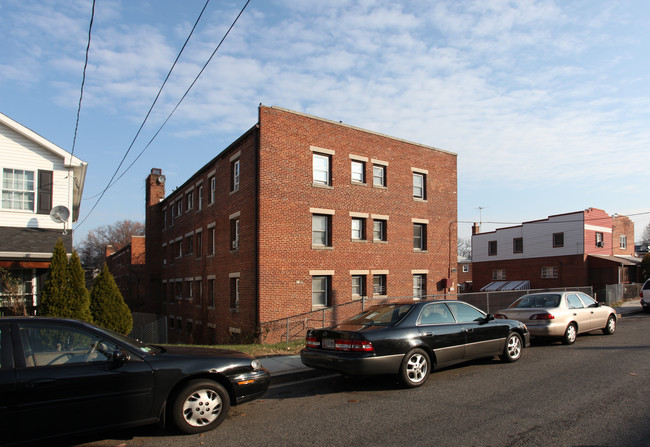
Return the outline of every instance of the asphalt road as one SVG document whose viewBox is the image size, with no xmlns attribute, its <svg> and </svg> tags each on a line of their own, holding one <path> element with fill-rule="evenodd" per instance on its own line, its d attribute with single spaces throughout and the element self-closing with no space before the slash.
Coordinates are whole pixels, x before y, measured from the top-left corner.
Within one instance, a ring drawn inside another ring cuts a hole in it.
<svg viewBox="0 0 650 447">
<path fill-rule="evenodd" d="M 472 446 L 650 446 L 650 315 L 639 314 L 620 320 L 616 334 L 609 336 L 596 333 L 579 337 L 575 345 L 548 344 L 532 345 L 515 364 L 504 364 L 495 359 L 476 362 L 435 372 L 421 388 L 401 389 L 393 378 L 347 379 L 337 375 L 274 387 L 262 399 L 232 409 L 226 421 L 214 431 L 202 435 L 182 436 L 172 431 L 150 427 L 114 434 L 112 438 L 84 444 L 88 447 L 123 446 L 324 446 L 399 446 L 403 445 Z"/>
</svg>

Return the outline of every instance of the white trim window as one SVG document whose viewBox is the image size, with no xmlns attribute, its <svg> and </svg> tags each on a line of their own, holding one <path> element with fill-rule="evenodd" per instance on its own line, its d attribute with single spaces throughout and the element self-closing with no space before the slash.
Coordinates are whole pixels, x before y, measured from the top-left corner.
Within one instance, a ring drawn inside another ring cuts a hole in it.
<svg viewBox="0 0 650 447">
<path fill-rule="evenodd" d="M 352 240 L 365 240 L 365 219 L 361 218 L 351 218 L 351 236 Z"/>
<path fill-rule="evenodd" d="M 623 250 L 627 249 L 627 236 L 625 235 L 620 235 L 619 240 L 619 248 Z"/>
<path fill-rule="evenodd" d="M 240 160 L 235 160 L 232 164 L 232 178 L 231 191 L 234 192 L 239 190 L 240 182 Z"/>
<path fill-rule="evenodd" d="M 387 296 L 387 281 L 386 275 L 382 274 L 374 274 L 373 277 L 373 296 Z"/>
<path fill-rule="evenodd" d="M 31 211 L 34 212 L 35 196 L 35 192 L 34 171 L 5 168 L 3 169 L 2 192 L 2 209 Z"/>
<path fill-rule="evenodd" d="M 541 278 L 546 279 L 551 279 L 558 278 L 558 267 L 556 266 L 546 266 L 541 268 Z"/>
<path fill-rule="evenodd" d="M 365 163 L 361 161 L 351 160 L 351 181 L 357 183 L 365 183 Z"/>
<path fill-rule="evenodd" d="M 426 274 L 413 274 L 413 299 L 422 299 L 426 294 Z"/>
<path fill-rule="evenodd" d="M 385 166 L 379 165 L 373 165 L 373 186 L 380 187 L 386 187 L 386 170 Z"/>
<path fill-rule="evenodd" d="M 317 153 L 313 153 L 313 183 L 315 184 L 329 186 L 331 185 L 331 177 L 330 173 L 331 157 L 327 155 Z"/>
<path fill-rule="evenodd" d="M 312 214 L 312 246 L 331 246 L 330 230 L 331 224 L 331 216 L 327 214 Z"/>
<path fill-rule="evenodd" d="M 425 179 L 425 174 L 419 173 L 413 173 L 413 197 L 417 199 L 426 200 Z"/>
<path fill-rule="evenodd" d="M 331 276 L 312 276 L 312 307 L 324 307 L 328 306 L 330 284 L 331 282 Z"/>
</svg>

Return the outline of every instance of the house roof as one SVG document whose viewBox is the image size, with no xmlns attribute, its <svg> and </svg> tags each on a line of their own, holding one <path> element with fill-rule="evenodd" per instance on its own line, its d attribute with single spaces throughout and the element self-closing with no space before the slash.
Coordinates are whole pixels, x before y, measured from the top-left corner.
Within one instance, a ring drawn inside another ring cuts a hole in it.
<svg viewBox="0 0 650 447">
<path fill-rule="evenodd" d="M 63 234 L 61 230 L 44 229 L 38 228 L 0 227 L 0 259 L 5 260 L 9 259 L 14 260 L 37 260 L 50 259 L 52 255 L 56 242 L 61 238 L 67 253 L 72 253 L 72 231 Z"/>
<path fill-rule="evenodd" d="M 79 213 L 80 204 L 84 186 L 87 167 L 87 163 L 83 161 L 26 127 L 13 120 L 0 112 L 0 123 L 4 125 L 47 150 L 55 154 L 63 159 L 65 168 L 72 169 L 74 177 L 73 200 L 72 199 L 73 207 L 73 221 L 77 220 Z"/>
<path fill-rule="evenodd" d="M 619 256 L 597 255 L 589 255 L 589 257 L 600 259 L 617 263 L 624 266 L 632 266 L 637 265 L 641 263 L 641 259 L 633 257 L 627 256 Z"/>
</svg>

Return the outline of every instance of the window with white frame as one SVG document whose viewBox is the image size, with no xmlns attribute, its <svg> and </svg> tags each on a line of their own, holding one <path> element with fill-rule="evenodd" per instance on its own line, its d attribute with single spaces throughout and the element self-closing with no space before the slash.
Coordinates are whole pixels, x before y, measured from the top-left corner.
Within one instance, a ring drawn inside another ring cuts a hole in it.
<svg viewBox="0 0 650 447">
<path fill-rule="evenodd" d="M 627 239 L 626 235 L 620 235 L 619 240 L 619 248 L 623 250 L 627 248 Z"/>
<path fill-rule="evenodd" d="M 387 183 L 386 182 L 386 166 L 374 164 L 373 167 L 373 186 L 380 187 L 386 187 Z"/>
<path fill-rule="evenodd" d="M 327 275 L 320 275 L 316 276 L 312 276 L 312 306 L 317 307 L 325 307 L 329 305 L 329 293 L 331 282 L 331 276 Z"/>
<path fill-rule="evenodd" d="M 234 192 L 239 190 L 240 180 L 240 160 L 238 159 L 234 160 L 231 164 L 231 191 Z"/>
<path fill-rule="evenodd" d="M 596 232 L 595 235 L 595 245 L 598 247 L 604 247 L 604 234 L 601 232 Z"/>
<path fill-rule="evenodd" d="M 414 250 L 418 250 L 422 251 L 426 250 L 426 233 L 427 225 L 423 223 L 413 223 L 413 246 Z"/>
<path fill-rule="evenodd" d="M 365 240 L 365 219 L 353 217 L 351 220 L 351 234 L 352 240 Z"/>
<path fill-rule="evenodd" d="M 492 274 L 492 279 L 495 280 L 506 280 L 506 270 L 504 269 L 493 269 Z"/>
<path fill-rule="evenodd" d="M 426 199 L 426 190 L 425 186 L 426 184 L 425 180 L 426 178 L 425 174 L 421 173 L 413 172 L 413 197 L 417 199 L 422 199 L 422 200 Z"/>
<path fill-rule="evenodd" d="M 191 211 L 194 207 L 194 193 L 195 192 L 191 191 L 186 194 L 186 211 Z"/>
<path fill-rule="evenodd" d="M 387 232 L 386 234 L 387 221 L 382 219 L 373 219 L 373 241 L 387 241 Z"/>
<path fill-rule="evenodd" d="M 353 298 L 359 298 L 365 296 L 365 285 L 366 275 L 352 275 L 352 294 Z"/>
<path fill-rule="evenodd" d="M 331 186 L 331 158 L 329 155 L 317 153 L 313 153 L 313 183 L 319 185 Z"/>
<path fill-rule="evenodd" d="M 230 309 L 239 309 L 240 303 L 240 277 L 230 277 Z"/>
<path fill-rule="evenodd" d="M 240 242 L 240 224 L 239 215 L 230 219 L 230 250 L 238 250 Z"/>
<path fill-rule="evenodd" d="M 426 295 L 426 274 L 413 274 L 413 299 L 420 299 Z"/>
<path fill-rule="evenodd" d="M 312 214 L 312 246 L 331 246 L 331 239 L 330 234 L 331 230 L 331 215 L 327 214 Z"/>
<path fill-rule="evenodd" d="M 462 267 L 462 272 L 465 273 L 469 273 L 469 265 L 465 264 Z"/>
<path fill-rule="evenodd" d="M 211 176 L 210 181 L 210 197 L 209 204 L 214 204 L 216 199 L 216 178 Z"/>
<path fill-rule="evenodd" d="M 197 209 L 198 211 L 202 210 L 203 204 L 203 187 L 202 185 L 198 187 Z"/>
<path fill-rule="evenodd" d="M 35 192 L 34 171 L 4 168 L 3 170 L 2 189 L 2 209 L 15 210 L 34 211 L 35 201 Z"/>
<path fill-rule="evenodd" d="M 365 163 L 361 161 L 355 160 L 351 160 L 351 178 L 352 182 L 359 183 L 365 183 Z"/>
<path fill-rule="evenodd" d="M 373 295 L 378 296 L 387 296 L 387 279 L 385 274 L 373 274 Z"/>
<path fill-rule="evenodd" d="M 546 279 L 558 278 L 558 267 L 556 266 L 545 266 L 541 268 L 541 278 Z"/>
</svg>

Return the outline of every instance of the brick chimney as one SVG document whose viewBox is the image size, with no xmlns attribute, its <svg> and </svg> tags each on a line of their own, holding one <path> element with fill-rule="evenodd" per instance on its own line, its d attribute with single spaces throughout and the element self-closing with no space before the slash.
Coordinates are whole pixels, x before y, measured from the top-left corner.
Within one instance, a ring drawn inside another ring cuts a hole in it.
<svg viewBox="0 0 650 447">
<path fill-rule="evenodd" d="M 156 313 L 160 313 L 162 287 L 161 289 L 161 274 L 163 254 L 162 251 L 162 229 L 163 218 L 162 209 L 159 203 L 165 198 L 165 177 L 162 173 L 162 169 L 152 168 L 145 185 L 146 193 L 145 232 L 145 269 L 147 278 L 144 279 L 149 283 L 147 300 L 145 303 L 145 311 Z"/>
<path fill-rule="evenodd" d="M 475 222 L 472 227 L 472 235 L 476 235 L 480 233 L 480 226 L 479 224 Z"/>
</svg>

